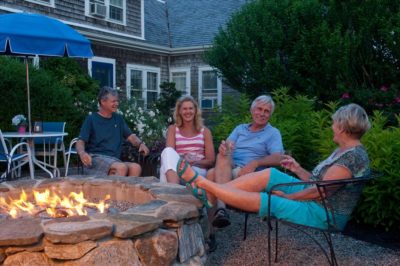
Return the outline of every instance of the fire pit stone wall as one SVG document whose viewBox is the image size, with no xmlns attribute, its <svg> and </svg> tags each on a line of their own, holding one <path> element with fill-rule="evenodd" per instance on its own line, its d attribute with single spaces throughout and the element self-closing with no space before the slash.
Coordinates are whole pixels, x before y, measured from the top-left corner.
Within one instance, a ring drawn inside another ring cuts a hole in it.
<svg viewBox="0 0 400 266">
<path fill-rule="evenodd" d="M 7 198 L 18 198 L 23 188 L 28 197 L 32 197 L 32 190 L 41 191 L 48 189 L 59 191 L 64 195 L 73 192 L 83 191 L 86 199 L 100 199 L 109 194 L 113 201 L 122 201 L 132 203 L 132 207 L 120 212 L 110 207 L 108 213 L 96 213 L 86 216 L 75 216 L 62 218 L 46 219 L 35 217 L 25 217 L 13 219 L 4 214 L 0 214 L 0 265 L 27 265 L 31 266 L 40 265 L 170 265 L 204 265 L 207 259 L 205 250 L 203 229 L 207 219 L 201 215 L 201 203 L 197 200 L 182 186 L 170 184 L 160 184 L 156 177 L 120 177 L 86 178 L 76 176 L 62 179 L 40 180 L 24 180 L 0 183 L 0 197 Z"/>
</svg>

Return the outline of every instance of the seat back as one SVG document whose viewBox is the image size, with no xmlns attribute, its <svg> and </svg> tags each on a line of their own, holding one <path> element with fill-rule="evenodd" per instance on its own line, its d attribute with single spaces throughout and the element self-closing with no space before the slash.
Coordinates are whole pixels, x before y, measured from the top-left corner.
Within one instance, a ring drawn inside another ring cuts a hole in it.
<svg viewBox="0 0 400 266">
<path fill-rule="evenodd" d="M 65 132 L 65 128 L 66 122 L 43 122 L 42 125 L 42 130 L 48 132 Z M 44 144 L 42 143 L 49 144 L 56 144 L 57 142 L 61 142 L 63 141 L 63 137 L 48 137 L 44 138 L 35 138 L 34 141 L 35 144 Z"/>
<path fill-rule="evenodd" d="M 2 155 L 7 156 L 9 152 L 1 130 L 0 131 L 0 155 Z"/>
<path fill-rule="evenodd" d="M 343 180 L 336 180 L 332 182 L 325 182 L 317 185 L 321 194 L 325 198 L 322 200 L 324 207 L 333 215 L 327 219 L 331 220 L 330 221 L 329 225 L 339 230 L 342 230 L 347 222 L 347 220 L 350 216 L 357 205 L 363 190 L 366 183 L 378 176 L 378 173 L 369 173 L 361 177 Z"/>
</svg>

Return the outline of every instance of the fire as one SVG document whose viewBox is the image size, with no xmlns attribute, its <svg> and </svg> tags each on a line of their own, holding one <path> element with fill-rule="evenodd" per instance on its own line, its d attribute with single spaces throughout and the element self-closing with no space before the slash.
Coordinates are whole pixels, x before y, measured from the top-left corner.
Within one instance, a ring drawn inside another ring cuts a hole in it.
<svg viewBox="0 0 400 266">
<path fill-rule="evenodd" d="M 13 218 L 17 218 L 25 214 L 29 214 L 35 216 L 36 214 L 45 210 L 50 217 L 62 217 L 80 215 L 87 215 L 87 211 L 85 207 L 90 207 L 97 208 L 100 213 L 103 213 L 110 206 L 104 201 L 110 199 L 110 195 L 107 195 L 104 200 L 101 200 L 97 203 L 90 202 L 84 198 L 84 195 L 82 191 L 80 193 L 72 192 L 67 196 L 60 195 L 53 191 L 47 189 L 43 192 L 33 191 L 34 202 L 28 201 L 28 196 L 23 189 L 18 200 L 16 199 L 9 198 L 8 202 L 4 197 L 0 197 L 0 209 L 5 211 Z"/>
</svg>

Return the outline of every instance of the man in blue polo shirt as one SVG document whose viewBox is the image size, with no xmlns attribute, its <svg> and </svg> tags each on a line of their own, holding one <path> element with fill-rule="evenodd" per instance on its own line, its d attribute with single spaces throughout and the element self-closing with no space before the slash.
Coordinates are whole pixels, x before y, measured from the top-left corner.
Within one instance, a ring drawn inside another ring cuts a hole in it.
<svg viewBox="0 0 400 266">
<path fill-rule="evenodd" d="M 274 166 L 279 166 L 283 149 L 282 139 L 279 130 L 269 124 L 269 120 L 274 110 L 275 105 L 271 97 L 266 95 L 258 96 L 253 102 L 250 109 L 252 120 L 251 124 L 241 124 L 235 128 L 226 141 L 222 141 L 217 158 L 215 169 L 209 171 L 206 177 L 218 183 L 225 183 L 235 178 L 240 178 L 242 175 Z M 230 225 L 228 213 L 226 212 L 225 205 L 222 201 L 218 200 L 217 207 L 212 224 L 215 227 L 221 228 Z"/>
</svg>

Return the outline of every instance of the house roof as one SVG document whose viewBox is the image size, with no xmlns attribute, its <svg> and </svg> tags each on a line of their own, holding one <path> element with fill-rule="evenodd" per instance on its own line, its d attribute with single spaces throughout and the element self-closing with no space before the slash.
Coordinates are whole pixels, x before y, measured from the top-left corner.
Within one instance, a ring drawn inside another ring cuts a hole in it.
<svg viewBox="0 0 400 266">
<path fill-rule="evenodd" d="M 148 43 L 166 46 L 172 48 L 178 48 L 198 46 L 204 46 L 211 45 L 214 37 L 217 34 L 220 27 L 224 26 L 234 12 L 238 11 L 242 5 L 249 1 L 247 0 L 169 0 L 164 1 L 154 0 L 147 0 L 145 3 L 145 39 Z"/>
</svg>

